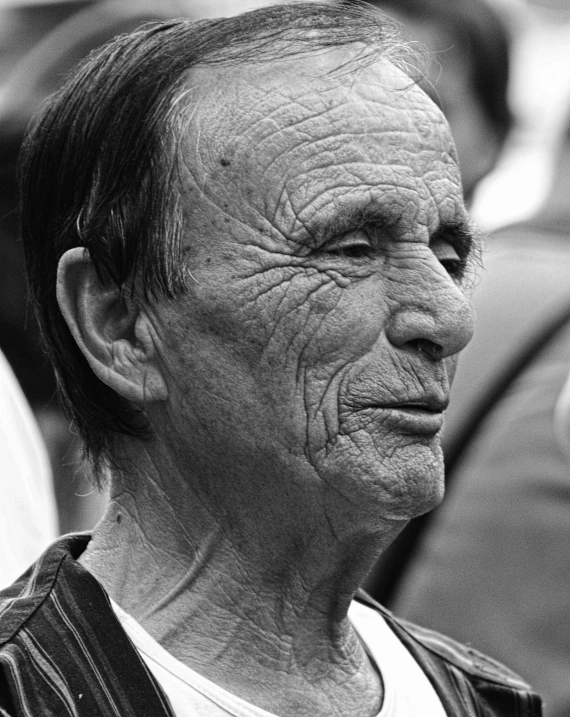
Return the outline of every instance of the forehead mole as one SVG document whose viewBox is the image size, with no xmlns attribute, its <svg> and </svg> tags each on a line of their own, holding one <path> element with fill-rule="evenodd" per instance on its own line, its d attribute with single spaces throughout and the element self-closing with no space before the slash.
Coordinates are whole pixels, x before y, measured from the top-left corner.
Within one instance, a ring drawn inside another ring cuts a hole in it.
<svg viewBox="0 0 570 717">
<path fill-rule="evenodd" d="M 228 214 L 244 214 L 251 208 L 250 225 L 260 214 L 271 221 L 296 226 L 298 217 L 326 205 L 331 211 L 345 193 L 374 193 L 375 201 L 394 184 L 423 195 L 448 193 L 447 183 L 451 180 L 454 195 L 458 181 L 452 140 L 442 113 L 416 84 L 387 60 L 381 60 L 350 72 L 334 73 L 334 64 L 324 71 L 325 58 L 319 57 L 320 73 L 311 67 L 312 55 L 286 63 L 279 62 L 271 69 L 254 65 L 199 68 L 192 77 L 195 90 L 190 140 L 186 146 L 188 165 L 193 171 L 192 181 Z"/>
</svg>

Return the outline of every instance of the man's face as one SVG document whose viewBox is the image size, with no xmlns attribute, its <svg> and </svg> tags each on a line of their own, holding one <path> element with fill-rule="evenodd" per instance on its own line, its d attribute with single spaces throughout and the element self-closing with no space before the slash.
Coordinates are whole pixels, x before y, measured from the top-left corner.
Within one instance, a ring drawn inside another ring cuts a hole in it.
<svg viewBox="0 0 570 717">
<path fill-rule="evenodd" d="M 277 506 L 300 505 L 298 496 L 327 503 L 336 513 L 352 509 L 389 518 L 408 518 L 432 507 L 441 499 L 443 475 L 439 436 L 457 354 L 472 334 L 472 311 L 461 287 L 465 215 L 454 149 L 442 114 L 411 81 L 385 60 L 353 73 L 326 74 L 349 56 L 345 49 L 280 63 L 269 68 L 259 65 L 200 69 L 191 77 L 193 111 L 184 157 L 187 261 L 190 291 L 172 304 L 158 306 L 154 319 L 169 382 L 168 424 L 157 425 L 189 472 L 208 475 L 207 492 L 267 506 L 273 496 Z"/>
</svg>

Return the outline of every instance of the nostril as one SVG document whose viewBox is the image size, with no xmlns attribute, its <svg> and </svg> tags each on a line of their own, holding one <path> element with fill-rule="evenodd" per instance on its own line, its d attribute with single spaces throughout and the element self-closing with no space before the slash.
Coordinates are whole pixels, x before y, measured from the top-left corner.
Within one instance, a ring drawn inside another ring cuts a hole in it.
<svg viewBox="0 0 570 717">
<path fill-rule="evenodd" d="M 418 353 L 427 355 L 430 359 L 434 361 L 438 360 L 442 357 L 444 350 L 442 346 L 436 343 L 426 339 L 417 339 L 409 342 Z"/>
</svg>

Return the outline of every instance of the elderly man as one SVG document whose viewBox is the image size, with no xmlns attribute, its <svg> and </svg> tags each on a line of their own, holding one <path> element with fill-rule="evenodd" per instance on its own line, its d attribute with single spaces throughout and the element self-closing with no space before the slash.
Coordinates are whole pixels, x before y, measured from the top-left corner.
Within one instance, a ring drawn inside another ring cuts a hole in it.
<svg viewBox="0 0 570 717">
<path fill-rule="evenodd" d="M 39 116 L 24 150 L 22 216 L 32 290 L 63 395 L 98 477 L 110 472 L 111 505 L 92 535 L 66 536 L 3 596 L 0 625 L 0 704 L 7 715 L 349 716 L 540 715 L 540 700 L 515 675 L 479 655 L 427 631 L 401 623 L 357 591 L 372 563 L 410 518 L 434 507 L 442 497 L 443 471 L 439 440 L 455 359 L 472 334 L 472 310 L 464 291 L 475 243 L 469 231 L 453 145 L 441 113 L 409 77 L 406 52 L 380 15 L 310 3 L 261 10 L 236 18 L 199 23 L 177 20 L 119 38 L 87 60 Z"/>
</svg>

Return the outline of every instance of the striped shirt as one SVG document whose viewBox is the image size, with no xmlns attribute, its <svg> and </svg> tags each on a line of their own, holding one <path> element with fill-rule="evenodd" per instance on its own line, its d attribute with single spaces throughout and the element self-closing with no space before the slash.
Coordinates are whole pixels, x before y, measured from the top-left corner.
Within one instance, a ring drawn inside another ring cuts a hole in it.
<svg viewBox="0 0 570 717">
<path fill-rule="evenodd" d="M 0 717 L 174 717 L 166 698 L 113 612 L 107 594 L 93 576 L 76 561 L 90 539 L 87 533 L 62 537 L 12 586 L 0 593 Z M 413 656 L 430 680 L 450 717 L 540 717 L 541 701 L 521 679 L 499 664 L 447 638 L 397 619 L 362 593 L 357 598 L 381 611 L 388 624 Z"/>
</svg>

